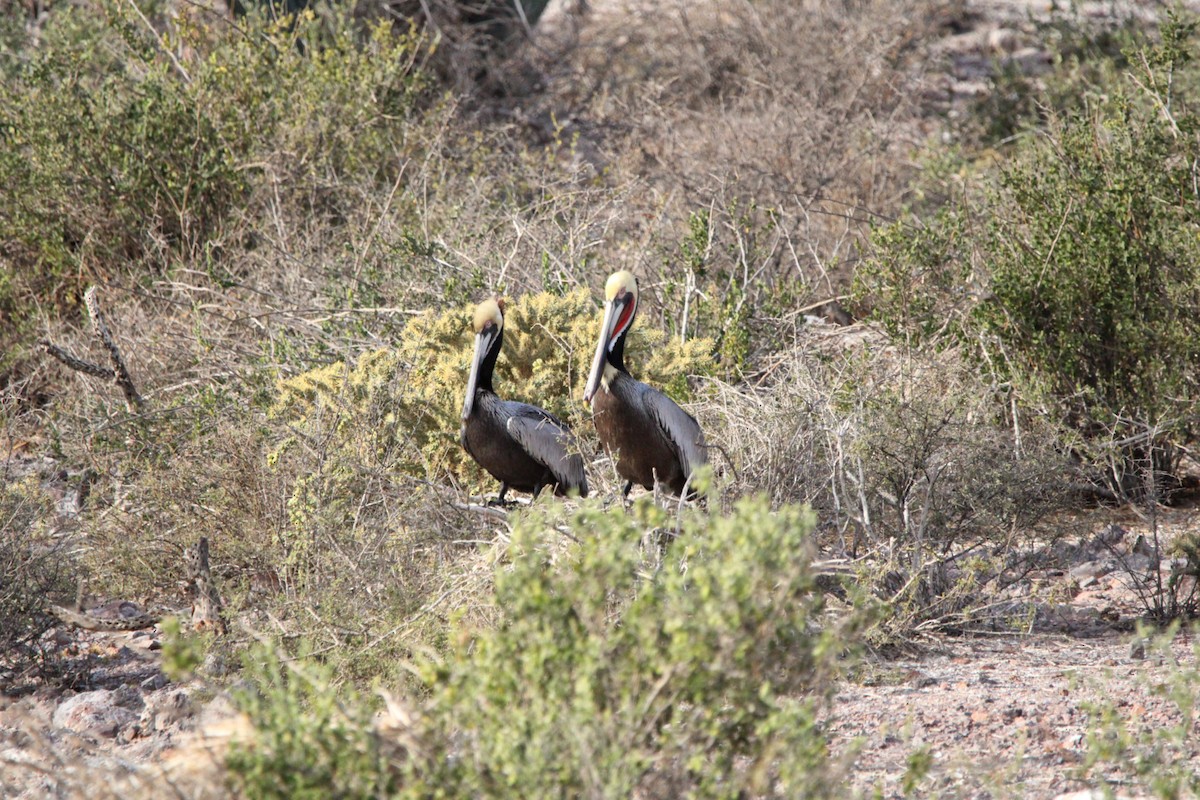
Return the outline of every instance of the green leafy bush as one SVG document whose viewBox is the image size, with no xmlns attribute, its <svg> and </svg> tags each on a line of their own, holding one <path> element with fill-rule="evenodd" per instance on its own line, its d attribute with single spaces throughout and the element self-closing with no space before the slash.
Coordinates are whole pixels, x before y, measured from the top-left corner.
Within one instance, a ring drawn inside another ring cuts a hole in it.
<svg viewBox="0 0 1200 800">
<path fill-rule="evenodd" d="M 217 229 L 224 214 L 242 192 L 243 182 L 210 114 L 197 109 L 189 91 L 164 60 L 155 57 L 152 44 L 137 35 L 131 16 L 114 6 L 55 12 L 40 46 L 28 48 L 23 59 L 6 62 L 0 86 L 0 183 L 7 188 L 0 200 L 0 252 L 10 277 L 0 297 L 0 308 L 9 319 L 23 319 L 40 303 L 60 307 L 77 302 L 85 284 L 139 266 L 161 270 L 172 252 L 197 248 Z M 98 11 L 105 14 L 105 25 L 83 18 Z"/>
<path fill-rule="evenodd" d="M 284 662 L 268 647 L 258 646 L 246 652 L 246 688 L 236 693 L 237 706 L 248 715 L 253 727 L 248 741 L 235 739 L 226 758 L 232 785 L 239 796 L 254 800 L 306 798 L 379 798 L 392 796 L 396 789 L 394 773 L 389 769 L 372 728 L 370 707 L 354 689 L 333 690 L 328 669 L 309 660 Z"/>
<path fill-rule="evenodd" d="M 808 564 L 813 514 L 796 506 L 772 512 L 763 498 L 739 501 L 726 517 L 686 512 L 677 537 L 655 570 L 656 555 L 637 546 L 650 528 L 666 534 L 671 519 L 646 499 L 636 504 L 632 515 L 586 507 L 569 521 L 570 546 L 551 520 L 527 515 L 516 524 L 505 562 L 496 568 L 497 627 L 487 630 L 461 629 L 453 652 L 428 668 L 427 750 L 405 788 L 409 796 L 629 797 L 643 791 L 653 796 L 734 797 L 743 796 L 838 797 L 838 761 L 830 756 L 817 721 L 822 699 L 847 643 L 844 630 L 819 628 L 822 602 Z"/>
<path fill-rule="evenodd" d="M 424 657 L 415 709 L 396 727 L 370 727 L 365 699 L 308 658 L 282 664 L 275 655 L 253 647 L 247 658 L 249 691 L 239 694 L 253 731 L 226 759 L 232 784 L 251 797 L 316 796 L 486 797 L 775 796 L 841 797 L 844 762 L 829 753 L 819 720 L 854 635 L 855 615 L 839 624 L 826 620 L 809 562 L 814 515 L 795 505 L 772 511 L 763 498 L 742 500 L 721 517 L 692 509 L 674 518 L 645 498 L 627 514 L 590 504 L 566 520 L 534 510 L 516 520 L 510 541 L 495 547 L 493 593 L 471 595 L 490 608 L 486 628 L 458 613 L 448 624 L 446 655 Z M 665 553 L 640 541 L 678 535 Z"/>
<path fill-rule="evenodd" d="M 339 215 L 362 201 L 362 186 L 390 185 L 403 167 L 399 155 L 408 146 L 405 131 L 425 82 L 413 63 L 422 51 L 416 39 L 382 24 L 365 27 L 346 11 L 322 6 L 279 21 L 252 14 L 233 26 L 211 15 L 148 9 L 150 16 L 162 15 L 163 35 L 151 34 L 132 3 L 98 2 L 54 10 L 38 43 L 27 42 L 19 58 L 0 59 L 0 214 L 0 314 L 20 324 L 37 311 L 74 306 L 87 284 L 115 277 L 170 273 L 181 261 L 212 271 L 247 208 Z"/>
<path fill-rule="evenodd" d="M 1164 43 L 1134 60 L 1145 68 L 1132 82 L 1133 95 L 1116 93 L 1092 110 L 1053 122 L 1046 136 L 1023 144 L 989 189 L 949 206 L 925 228 L 890 227 L 875 238 L 877 251 L 859 281 L 887 328 L 916 342 L 933 338 L 970 344 L 1000 379 L 1013 382 L 1029 403 L 1047 407 L 1078 436 L 1077 444 L 1095 464 L 1108 462 L 1108 483 L 1121 496 L 1145 492 L 1145 475 L 1174 476 L 1182 450 L 1193 439 L 1200 392 L 1200 193 L 1194 178 L 1200 166 L 1200 123 L 1173 75 L 1188 68 L 1191 57 L 1187 45 L 1194 26 L 1173 21 L 1163 27 Z"/>
</svg>

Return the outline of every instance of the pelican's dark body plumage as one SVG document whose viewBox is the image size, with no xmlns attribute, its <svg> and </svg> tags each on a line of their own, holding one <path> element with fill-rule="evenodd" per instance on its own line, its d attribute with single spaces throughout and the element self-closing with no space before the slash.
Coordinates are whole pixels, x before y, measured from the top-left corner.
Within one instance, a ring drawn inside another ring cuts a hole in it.
<svg viewBox="0 0 1200 800">
<path fill-rule="evenodd" d="M 476 333 L 475 348 L 462 417 L 460 439 L 464 448 L 480 466 L 501 482 L 500 502 L 510 488 L 538 495 L 542 488 L 552 485 L 556 494 L 563 495 L 574 492 L 586 498 L 588 491 L 583 461 L 573 436 L 564 424 L 547 411 L 532 405 L 500 399 L 493 389 L 492 374 L 503 343 L 503 307 L 501 301 L 489 300 L 480 304 L 475 313 L 474 328 Z"/>
<path fill-rule="evenodd" d="M 694 471 L 708 460 L 704 437 L 697 421 L 663 393 L 631 377 L 625 367 L 623 357 L 626 336 L 632 324 L 637 309 L 637 285 L 633 274 L 622 271 L 611 276 L 606 285 L 606 304 L 597 350 L 583 399 L 591 402 L 596 430 L 602 445 L 615 459 L 618 474 L 627 481 L 624 491 L 627 495 L 634 483 L 651 490 L 657 482 L 677 495 L 683 494 Z"/>
</svg>

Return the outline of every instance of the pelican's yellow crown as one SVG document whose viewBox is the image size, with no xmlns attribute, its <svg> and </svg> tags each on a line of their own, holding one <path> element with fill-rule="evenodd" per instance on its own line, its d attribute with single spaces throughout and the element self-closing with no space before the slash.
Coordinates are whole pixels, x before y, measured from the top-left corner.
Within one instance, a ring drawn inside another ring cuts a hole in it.
<svg viewBox="0 0 1200 800">
<path fill-rule="evenodd" d="M 494 322 L 498 328 L 503 328 L 503 302 L 498 298 L 489 298 L 478 305 L 474 313 L 473 322 L 473 330 L 478 334 L 489 321 Z"/>
<path fill-rule="evenodd" d="M 606 301 L 612 301 L 622 290 L 627 291 L 636 298 L 637 294 L 637 281 L 634 275 L 630 271 L 622 270 L 611 275 L 607 281 L 605 289 L 605 295 Z"/>
</svg>

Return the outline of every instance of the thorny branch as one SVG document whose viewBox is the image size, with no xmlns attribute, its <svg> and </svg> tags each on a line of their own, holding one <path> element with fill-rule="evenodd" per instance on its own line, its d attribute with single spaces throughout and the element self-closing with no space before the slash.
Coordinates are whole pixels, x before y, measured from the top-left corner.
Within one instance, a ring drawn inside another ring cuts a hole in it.
<svg viewBox="0 0 1200 800">
<path fill-rule="evenodd" d="M 114 381 L 123 393 L 127 410 L 131 413 L 141 410 L 144 402 L 135 386 L 117 345 L 108 328 L 96 297 L 96 287 L 92 286 L 86 292 L 84 298 L 94 333 L 104 347 L 113 366 L 109 368 L 79 358 L 47 340 L 41 342 L 42 348 L 50 355 L 70 368 L 100 378 Z"/>
</svg>

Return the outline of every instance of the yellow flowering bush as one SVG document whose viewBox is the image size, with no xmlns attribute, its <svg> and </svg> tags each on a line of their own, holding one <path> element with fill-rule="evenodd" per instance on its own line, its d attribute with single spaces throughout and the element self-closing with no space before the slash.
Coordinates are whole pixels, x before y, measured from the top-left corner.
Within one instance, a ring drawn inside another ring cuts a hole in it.
<svg viewBox="0 0 1200 800">
<path fill-rule="evenodd" d="M 293 432 L 275 452 L 276 458 L 302 435 L 314 435 L 319 427 L 329 438 L 324 444 L 357 463 L 374 463 L 403 474 L 437 481 L 451 477 L 472 487 L 485 477 L 459 445 L 460 415 L 473 346 L 469 306 L 439 312 L 429 311 L 409 322 L 396 348 L 365 353 L 352 365 L 339 362 L 281 381 L 272 416 L 287 423 Z M 599 328 L 600 311 L 585 289 L 562 296 L 545 293 L 524 296 L 506 305 L 504 346 L 493 381 L 500 396 L 541 406 L 570 424 L 583 441 L 591 437 L 590 413 L 581 399 Z M 690 398 L 686 376 L 711 372 L 711 340 L 670 341 L 664 332 L 636 325 L 630 335 L 627 358 L 632 372 L 640 379 L 661 387 L 681 402 Z"/>
</svg>

